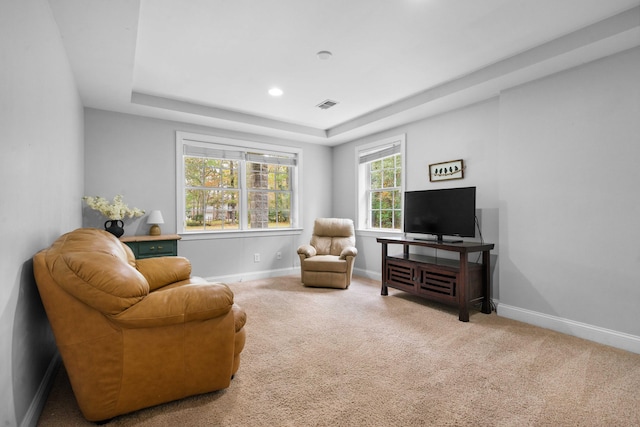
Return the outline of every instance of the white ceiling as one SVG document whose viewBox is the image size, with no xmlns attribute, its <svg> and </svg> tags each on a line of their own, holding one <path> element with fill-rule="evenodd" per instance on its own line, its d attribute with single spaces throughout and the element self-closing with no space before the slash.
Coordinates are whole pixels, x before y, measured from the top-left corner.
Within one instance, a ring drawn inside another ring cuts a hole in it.
<svg viewBox="0 0 640 427">
<path fill-rule="evenodd" d="M 49 0 L 71 62 L 84 106 L 313 143 L 334 145 L 496 95 L 500 90 L 614 53 L 640 45 L 640 0 L 176 0 Z M 329 98 L 339 104 L 325 111 L 315 106 Z M 323 49 L 334 53 L 329 60 L 320 60 L 315 54 Z M 275 99 L 266 92 L 275 85 L 285 92 Z"/>
</svg>

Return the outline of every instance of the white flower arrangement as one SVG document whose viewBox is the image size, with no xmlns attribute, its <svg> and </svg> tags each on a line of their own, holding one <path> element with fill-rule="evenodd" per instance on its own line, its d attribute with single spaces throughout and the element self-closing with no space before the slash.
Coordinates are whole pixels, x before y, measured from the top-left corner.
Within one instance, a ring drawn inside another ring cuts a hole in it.
<svg viewBox="0 0 640 427">
<path fill-rule="evenodd" d="M 113 203 L 109 203 L 109 201 L 101 197 L 96 197 L 84 196 L 83 199 L 91 209 L 98 211 L 110 220 L 121 220 L 127 217 L 133 218 L 142 216 L 145 212 L 137 208 L 132 209 L 123 203 L 123 195 L 116 195 L 113 200 Z"/>
</svg>

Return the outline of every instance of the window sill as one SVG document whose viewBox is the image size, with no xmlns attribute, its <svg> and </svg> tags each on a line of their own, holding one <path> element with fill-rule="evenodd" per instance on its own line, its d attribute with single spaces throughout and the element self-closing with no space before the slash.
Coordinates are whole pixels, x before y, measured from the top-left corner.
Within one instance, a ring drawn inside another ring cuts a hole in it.
<svg viewBox="0 0 640 427">
<path fill-rule="evenodd" d="M 205 240 L 228 239 L 246 238 L 265 237 L 296 235 L 301 234 L 303 230 L 298 228 L 294 229 L 278 229 L 256 230 L 244 230 L 240 231 L 236 230 L 230 231 L 193 232 L 188 232 L 180 233 L 182 240 Z"/>
<path fill-rule="evenodd" d="M 396 230 L 388 230 L 390 231 L 379 229 L 374 230 L 368 229 L 361 229 L 356 231 L 356 235 L 363 237 L 378 237 L 383 236 L 387 237 L 392 236 L 398 236 L 400 237 L 404 235 L 404 233 L 400 231 Z"/>
</svg>

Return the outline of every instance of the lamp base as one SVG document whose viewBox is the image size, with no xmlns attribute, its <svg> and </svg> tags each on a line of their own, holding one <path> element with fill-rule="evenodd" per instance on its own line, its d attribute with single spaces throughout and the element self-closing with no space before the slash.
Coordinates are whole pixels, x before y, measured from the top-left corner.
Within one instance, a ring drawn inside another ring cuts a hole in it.
<svg viewBox="0 0 640 427">
<path fill-rule="evenodd" d="M 160 225 L 155 224 L 153 225 L 152 225 L 149 231 L 149 235 L 153 236 L 157 236 L 161 234 L 161 230 L 159 226 Z"/>
</svg>

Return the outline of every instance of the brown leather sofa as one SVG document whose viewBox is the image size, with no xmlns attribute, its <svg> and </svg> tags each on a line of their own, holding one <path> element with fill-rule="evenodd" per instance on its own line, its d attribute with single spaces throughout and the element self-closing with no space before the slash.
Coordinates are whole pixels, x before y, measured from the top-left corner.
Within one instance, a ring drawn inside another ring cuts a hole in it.
<svg viewBox="0 0 640 427">
<path fill-rule="evenodd" d="M 189 396 L 227 388 L 239 367 L 240 355 L 245 343 L 245 312 L 234 303 L 234 295 L 227 285 L 191 278 L 191 263 L 183 257 L 165 257 L 136 260 L 131 249 L 105 230 L 81 228 L 61 236 L 52 245 L 34 256 L 34 271 L 39 291 L 78 404 L 85 418 L 91 421 L 103 421 L 128 412 Z"/>
<path fill-rule="evenodd" d="M 314 229 L 310 244 L 301 245 L 297 250 L 300 259 L 301 269 L 301 281 L 305 286 L 347 289 L 350 285 L 355 258 L 357 254 L 354 227 L 352 219 L 334 218 L 317 218 L 314 223 Z"/>
</svg>

